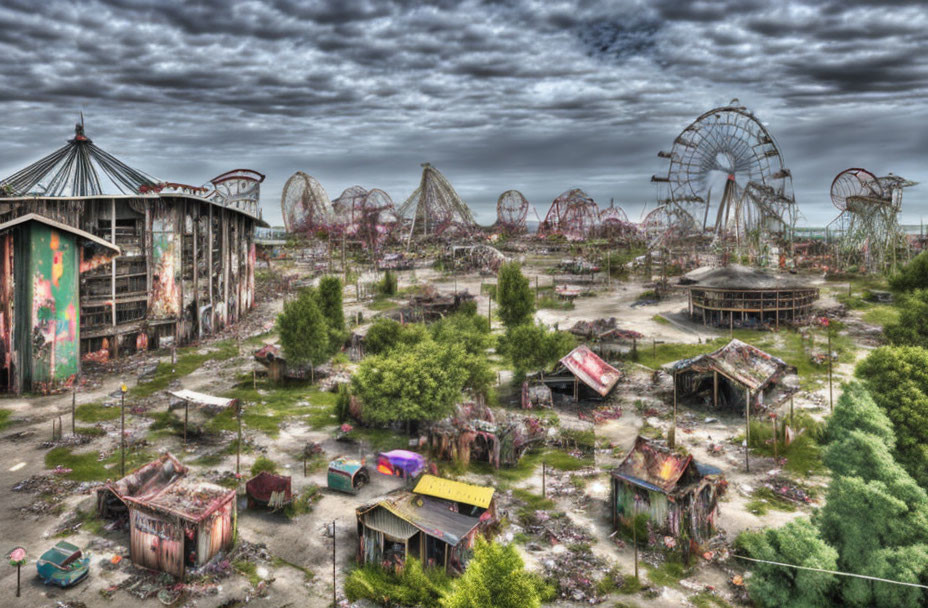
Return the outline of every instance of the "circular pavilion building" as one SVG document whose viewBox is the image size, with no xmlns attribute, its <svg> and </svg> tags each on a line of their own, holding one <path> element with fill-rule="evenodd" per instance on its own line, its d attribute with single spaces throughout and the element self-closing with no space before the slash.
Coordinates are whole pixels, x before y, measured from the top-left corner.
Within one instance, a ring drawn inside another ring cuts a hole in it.
<svg viewBox="0 0 928 608">
<path fill-rule="evenodd" d="M 813 302 L 819 298 L 819 289 L 809 286 L 802 277 L 777 273 L 736 265 L 716 268 L 700 268 L 684 276 L 679 283 L 688 290 L 688 311 L 691 318 L 704 324 L 720 327 L 762 328 L 767 327 L 778 329 L 781 323 L 791 324 L 806 320 L 811 316 Z"/>
</svg>

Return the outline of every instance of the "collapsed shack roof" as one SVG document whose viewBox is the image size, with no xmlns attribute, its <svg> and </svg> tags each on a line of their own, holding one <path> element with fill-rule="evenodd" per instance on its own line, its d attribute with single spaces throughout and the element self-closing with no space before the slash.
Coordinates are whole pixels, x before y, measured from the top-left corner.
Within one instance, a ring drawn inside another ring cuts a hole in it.
<svg viewBox="0 0 928 608">
<path fill-rule="evenodd" d="M 515 465 L 524 453 L 533 443 L 544 440 L 546 431 L 544 426 L 537 417 L 521 416 L 502 411 L 496 414 L 487 406 L 474 403 L 458 404 L 454 415 L 428 425 L 429 445 L 437 451 L 438 457 L 466 464 L 470 462 L 472 453 L 477 458 L 484 458 L 497 469 L 502 465 Z M 550 389 L 545 388 L 548 392 L 550 402 Z"/>
<path fill-rule="evenodd" d="M 489 508 L 495 492 L 494 488 L 475 485 L 427 474 L 420 478 L 413 491 L 418 494 L 479 507 L 485 509 Z"/>
<path fill-rule="evenodd" d="M 764 389 L 781 378 L 785 374 L 792 369 L 786 362 L 755 347 L 734 338 L 725 346 L 711 353 L 704 354 L 670 363 L 664 367 L 674 374 L 689 372 L 698 373 L 716 372 L 754 392 Z"/>
<path fill-rule="evenodd" d="M 198 482 L 185 478 L 181 478 L 158 492 L 153 496 L 142 499 L 130 497 L 125 498 L 131 507 L 152 513 L 165 513 L 188 521 L 195 524 L 207 518 L 226 504 L 235 500 L 236 493 L 235 489 L 226 489 L 215 484 L 204 482 Z"/>
<path fill-rule="evenodd" d="M 723 267 L 702 267 L 685 274 L 678 283 L 683 286 L 710 289 L 718 289 L 730 291 L 761 290 L 785 290 L 809 288 L 807 282 L 798 277 L 773 273 L 757 268 L 752 268 L 734 264 Z"/>
<path fill-rule="evenodd" d="M 634 330 L 618 328 L 618 323 L 615 317 L 602 318 L 591 321 L 580 320 L 575 323 L 568 331 L 579 338 L 587 340 L 594 340 L 604 342 L 617 341 L 631 341 L 643 339 L 644 335 Z"/>
<path fill-rule="evenodd" d="M 398 491 L 373 504 L 357 508 L 358 519 L 367 527 L 376 530 L 394 538 L 406 540 L 419 531 L 455 546 L 481 524 L 481 519 L 452 511 L 446 501 L 405 491 Z"/>
<path fill-rule="evenodd" d="M 127 499 L 150 500 L 185 475 L 188 470 L 171 453 L 167 452 L 151 462 L 136 469 L 118 481 L 107 481 L 105 485 L 98 490 L 98 508 L 101 512 L 101 516 L 107 515 L 108 507 L 104 498 L 110 494 L 125 504 Z"/>
<path fill-rule="evenodd" d="M 263 471 L 246 482 L 246 493 L 250 499 L 264 503 L 271 504 L 275 503 L 275 496 L 278 502 L 288 502 L 292 499 L 291 481 L 291 477 L 279 475 L 267 471 Z"/>
<path fill-rule="evenodd" d="M 563 367 L 579 380 L 602 397 L 606 397 L 618 382 L 622 375 L 620 371 L 607 363 L 594 353 L 585 345 L 580 345 L 559 361 Z"/>
<path fill-rule="evenodd" d="M 684 491 L 695 482 L 711 475 L 720 475 L 721 471 L 714 467 L 695 463 L 691 454 L 679 454 L 662 445 L 638 435 L 633 448 L 618 467 L 612 473 L 613 477 L 644 489 L 669 495 Z"/>
</svg>

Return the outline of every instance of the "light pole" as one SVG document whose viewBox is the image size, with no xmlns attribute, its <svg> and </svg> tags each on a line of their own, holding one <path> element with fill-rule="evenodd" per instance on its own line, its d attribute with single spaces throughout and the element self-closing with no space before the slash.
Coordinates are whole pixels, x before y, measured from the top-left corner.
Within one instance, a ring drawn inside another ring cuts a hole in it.
<svg viewBox="0 0 928 608">
<path fill-rule="evenodd" d="M 125 477 L 125 408 L 124 410 L 125 402 L 125 396 L 127 392 L 127 387 L 125 383 L 123 383 L 120 388 L 121 396 L 121 431 L 120 435 L 121 455 L 121 463 L 120 467 L 121 473 L 121 477 Z"/>
</svg>

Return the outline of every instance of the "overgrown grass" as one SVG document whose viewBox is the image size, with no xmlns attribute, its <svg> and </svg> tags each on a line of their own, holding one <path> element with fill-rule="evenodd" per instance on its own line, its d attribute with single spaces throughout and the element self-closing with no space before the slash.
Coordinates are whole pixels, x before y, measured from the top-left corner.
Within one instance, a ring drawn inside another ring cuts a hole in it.
<svg viewBox="0 0 928 608">
<path fill-rule="evenodd" d="M 289 504 L 284 507 L 284 514 L 289 518 L 293 518 L 311 512 L 315 503 L 321 498 L 318 485 L 312 484 L 303 489 Z"/>
<path fill-rule="evenodd" d="M 12 411 L 8 409 L 0 409 L 0 431 L 8 427 L 12 424 L 11 415 L 12 417 Z"/>
<path fill-rule="evenodd" d="M 46 453 L 44 461 L 46 468 L 53 469 L 59 465 L 72 470 L 63 477 L 76 481 L 103 481 L 107 479 L 117 479 L 121 477 L 119 468 L 120 458 L 120 453 L 118 449 L 103 461 L 99 461 L 97 452 L 75 453 L 68 447 L 57 447 Z M 151 461 L 155 456 L 151 453 L 143 449 L 139 450 L 127 448 L 126 457 L 125 472 L 129 473 L 136 468 Z"/>
<path fill-rule="evenodd" d="M 77 509 L 74 514 L 73 521 L 80 521 L 79 528 L 95 536 L 102 534 L 104 522 L 97 514 L 96 510 L 92 509 L 85 511 Z M 77 532 L 77 528 L 73 527 L 62 531 L 54 535 L 57 538 L 70 536 Z"/>
<path fill-rule="evenodd" d="M 278 469 L 278 464 L 266 456 L 260 455 L 255 461 L 251 467 L 250 472 L 253 477 L 263 472 L 276 473 Z"/>
<path fill-rule="evenodd" d="M 399 304 L 385 296 L 377 296 L 373 301 L 367 304 L 367 308 L 373 311 L 380 312 L 391 310 L 397 308 Z"/>
<path fill-rule="evenodd" d="M 233 562 L 233 568 L 247 578 L 250 584 L 254 587 L 260 583 L 262 579 L 257 573 L 257 568 L 255 563 L 243 559 Z"/>
<path fill-rule="evenodd" d="M 677 557 L 672 557 L 661 563 L 659 567 L 646 566 L 648 572 L 647 577 L 652 583 L 659 586 L 677 586 L 681 580 L 689 576 L 689 571 Z"/>
<path fill-rule="evenodd" d="M 575 305 L 572 299 L 565 299 L 557 298 L 547 295 L 541 295 L 536 301 L 536 309 L 565 310 L 573 310 Z"/>
<path fill-rule="evenodd" d="M 696 595 L 688 598 L 695 608 L 731 608 L 731 604 L 722 598 L 715 595 L 708 591 L 703 591 Z"/>
<path fill-rule="evenodd" d="M 78 405 L 75 411 L 75 417 L 78 421 L 90 423 L 94 423 L 118 419 L 120 416 L 120 406 L 118 402 L 115 406 L 105 406 L 101 403 L 90 403 Z"/>
<path fill-rule="evenodd" d="M 346 579 L 344 588 L 347 598 L 351 601 L 366 599 L 380 604 L 385 603 L 395 606 L 414 606 L 422 608 L 438 608 L 440 599 L 451 589 L 451 579 L 442 569 L 436 568 L 423 569 L 420 562 L 411 557 L 402 572 L 398 574 L 394 571 L 368 565 L 353 570 Z"/>
<path fill-rule="evenodd" d="M 228 339 L 214 343 L 204 352 L 200 352 L 203 348 L 193 347 L 178 348 L 176 352 L 177 357 L 173 373 L 170 361 L 164 361 L 160 362 L 151 380 L 131 388 L 128 396 L 135 397 L 146 397 L 167 388 L 173 380 L 189 375 L 209 360 L 223 360 L 232 358 L 239 355 L 238 345 L 235 339 Z"/>
<path fill-rule="evenodd" d="M 669 320 L 662 315 L 658 314 L 652 316 L 652 320 L 657 323 L 663 325 L 670 325 L 671 323 Z"/>
<path fill-rule="evenodd" d="M 863 321 L 867 323 L 883 327 L 898 322 L 900 313 L 899 309 L 894 306 L 886 304 L 877 304 L 866 310 L 862 316 Z"/>
<path fill-rule="evenodd" d="M 525 520 L 532 516 L 535 511 L 549 511 L 555 509 L 555 502 L 552 500 L 524 489 L 514 488 L 511 493 L 515 499 L 523 503 L 519 508 L 517 512 L 520 520 Z"/>
<path fill-rule="evenodd" d="M 286 566 L 297 570 L 303 573 L 305 582 L 310 582 L 316 577 L 313 571 L 307 567 L 299 565 L 279 557 L 274 557 L 272 563 L 276 567 Z"/>
<path fill-rule="evenodd" d="M 302 419 L 315 428 L 320 428 L 335 424 L 334 407 L 336 397 L 335 393 L 323 393 L 313 387 L 302 385 L 288 385 L 278 386 L 264 381 L 257 383 L 257 388 L 253 388 L 252 379 L 238 383 L 236 388 L 223 396 L 239 399 L 243 406 L 242 422 L 245 427 L 259 431 L 271 437 L 277 437 L 281 423 L 288 419 Z M 212 417 L 206 425 L 206 429 L 213 432 L 226 431 L 237 431 L 238 425 L 235 411 L 227 409 Z"/>
<path fill-rule="evenodd" d="M 806 476 L 821 473 L 825 470 L 822 460 L 819 442 L 822 432 L 822 425 L 804 412 L 798 412 L 794 417 L 793 430 L 800 434 L 787 447 L 781 433 L 776 445 L 778 457 L 787 459 L 784 469 L 799 476 Z M 774 452 L 772 425 L 765 421 L 752 421 L 749 446 L 755 453 L 767 456 L 773 456 Z M 739 438 L 735 438 L 735 443 L 740 445 L 743 440 L 743 435 Z"/>
<path fill-rule="evenodd" d="M 759 487 L 752 492 L 752 499 L 747 503 L 746 507 L 748 511 L 759 517 L 766 515 L 771 510 L 776 510 L 786 512 L 794 512 L 796 509 L 796 504 L 778 495 L 769 488 L 765 487 Z"/>
</svg>

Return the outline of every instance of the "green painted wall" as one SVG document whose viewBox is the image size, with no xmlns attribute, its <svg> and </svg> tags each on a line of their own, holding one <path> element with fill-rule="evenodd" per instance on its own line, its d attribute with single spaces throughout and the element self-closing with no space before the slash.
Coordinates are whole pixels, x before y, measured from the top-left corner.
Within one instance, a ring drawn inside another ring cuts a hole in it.
<svg viewBox="0 0 928 608">
<path fill-rule="evenodd" d="M 23 388 L 32 391 L 48 389 L 78 373 L 80 364 L 79 341 L 79 253 L 74 235 L 62 232 L 36 222 L 31 222 L 18 230 L 14 238 L 16 242 L 15 272 L 17 288 L 17 316 L 16 325 L 17 343 L 20 350 Z"/>
</svg>

